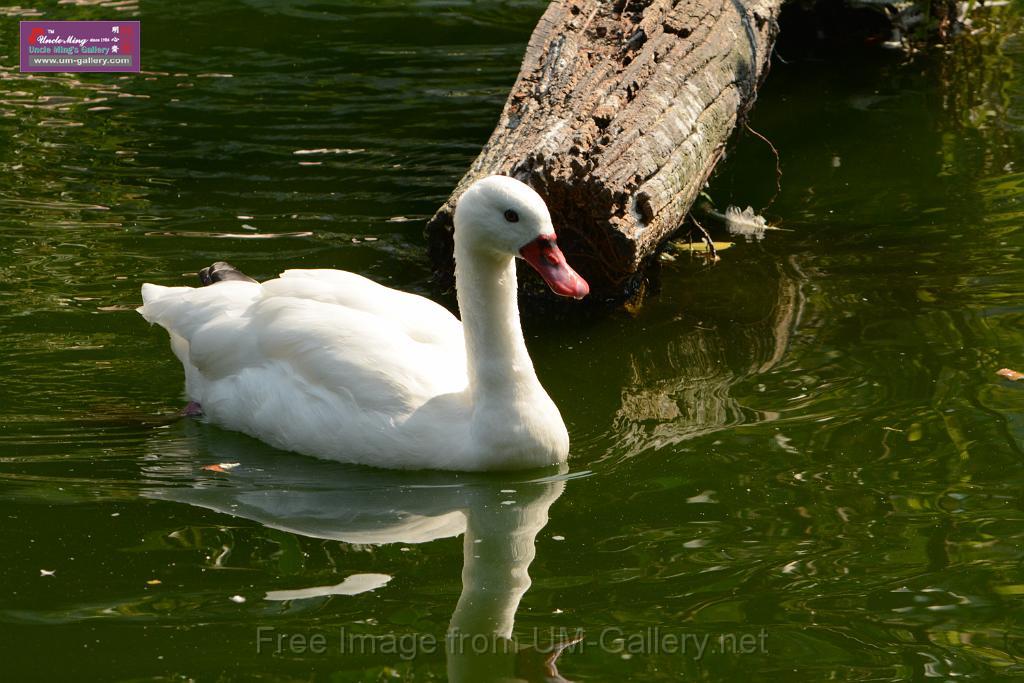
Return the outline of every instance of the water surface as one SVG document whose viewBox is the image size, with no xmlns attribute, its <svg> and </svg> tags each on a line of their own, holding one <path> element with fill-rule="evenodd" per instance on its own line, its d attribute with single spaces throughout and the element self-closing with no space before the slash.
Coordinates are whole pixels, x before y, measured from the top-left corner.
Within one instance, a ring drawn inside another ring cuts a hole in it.
<svg viewBox="0 0 1024 683">
<path fill-rule="evenodd" d="M 639 311 L 581 320 L 527 316 L 527 337 L 539 374 L 568 422 L 574 448 L 568 469 L 495 476 L 377 472 L 280 452 L 175 413 L 183 404 L 181 373 L 162 333 L 134 314 L 142 281 L 188 284 L 198 268 L 223 258 L 262 278 L 294 266 L 344 268 L 452 304 L 451 295 L 433 290 L 421 230 L 489 135 L 543 2 L 81 2 L 33 3 L 36 13 L 50 19 L 140 18 L 144 33 L 142 75 L 22 75 L 13 49 L 21 7 L 0 12 L 0 374 L 0 537 L 8 559 L 0 570 L 0 668 L 9 680 L 489 680 L 514 673 L 537 681 L 544 655 L 430 651 L 452 623 L 468 633 L 511 631 L 522 645 L 585 637 L 557 663 L 567 680 L 991 680 L 1022 675 L 1024 388 L 994 375 L 1004 365 L 1024 370 L 1024 233 L 1024 43 L 1018 38 L 983 43 L 946 62 L 873 51 L 790 55 L 775 63 L 749 122 L 780 150 L 784 184 L 767 215 L 787 229 L 759 242 L 738 242 L 715 267 L 684 259 L 663 266 L 658 291 Z M 739 138 L 708 191 L 717 203 L 764 206 L 775 192 L 774 160 L 763 142 L 748 134 Z M 343 651 L 343 634 L 371 636 L 377 651 Z M 327 640 L 325 653 L 295 647 L 319 634 Z M 226 474 L 203 468 L 223 461 L 241 464 Z"/>
</svg>

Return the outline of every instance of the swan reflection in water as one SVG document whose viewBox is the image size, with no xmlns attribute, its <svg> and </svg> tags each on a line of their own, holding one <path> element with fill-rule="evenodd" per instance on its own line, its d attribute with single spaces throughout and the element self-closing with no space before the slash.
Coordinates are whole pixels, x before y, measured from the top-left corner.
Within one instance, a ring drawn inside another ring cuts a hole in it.
<svg viewBox="0 0 1024 683">
<path fill-rule="evenodd" d="M 190 438 L 156 439 L 145 473 L 164 484 L 148 489 L 146 497 L 179 502 L 250 520 L 269 528 L 308 537 L 363 545 L 416 544 L 463 535 L 462 591 L 452 615 L 446 640 L 448 677 L 452 681 L 564 681 L 554 664 L 560 650 L 517 649 L 512 636 L 517 605 L 532 583 L 527 571 L 534 557 L 536 536 L 547 523 L 549 507 L 560 497 L 570 476 L 567 466 L 525 473 L 489 474 L 390 471 L 343 465 L 278 451 L 249 438 L 191 422 L 182 426 Z M 330 595 L 353 595 L 367 590 L 385 589 L 390 577 L 383 574 L 355 574 L 337 585 L 266 593 L 266 600 L 293 600 Z M 239 463 L 225 474 L 217 475 L 202 470 L 214 463 Z M 189 486 L 166 486 L 168 480 L 189 480 Z"/>
</svg>

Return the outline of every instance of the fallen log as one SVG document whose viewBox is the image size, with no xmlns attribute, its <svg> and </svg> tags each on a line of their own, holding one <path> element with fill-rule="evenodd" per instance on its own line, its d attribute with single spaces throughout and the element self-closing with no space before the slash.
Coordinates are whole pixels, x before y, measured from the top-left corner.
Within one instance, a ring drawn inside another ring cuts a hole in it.
<svg viewBox="0 0 1024 683">
<path fill-rule="evenodd" d="M 494 172 L 513 176 L 534 187 L 548 203 L 563 252 L 600 298 L 620 299 L 633 293 L 643 269 L 661 244 L 678 229 L 723 152 L 729 136 L 752 104 L 768 67 L 782 0 L 553 0 L 532 34 L 519 74 L 492 135 L 451 196 L 426 225 L 431 257 L 440 276 L 451 274 L 454 200 L 476 179 Z"/>
</svg>

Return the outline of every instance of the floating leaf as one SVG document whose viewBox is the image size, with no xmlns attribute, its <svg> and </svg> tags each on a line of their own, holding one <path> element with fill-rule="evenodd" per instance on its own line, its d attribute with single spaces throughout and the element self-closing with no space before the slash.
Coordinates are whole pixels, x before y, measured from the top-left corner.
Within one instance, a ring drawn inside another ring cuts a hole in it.
<svg viewBox="0 0 1024 683">
<path fill-rule="evenodd" d="M 996 375 L 997 374 L 1009 380 L 1014 381 L 1019 381 L 1024 379 L 1024 373 L 1021 373 L 1008 368 L 1004 368 L 997 371 Z"/>
<path fill-rule="evenodd" d="M 684 242 L 680 240 L 672 240 L 667 245 L 672 249 L 679 252 L 702 253 L 708 252 L 708 247 L 706 243 L 702 241 Z M 732 247 L 736 243 L 730 242 L 713 242 L 715 250 L 719 252 Z"/>
<path fill-rule="evenodd" d="M 917 422 L 910 424 L 907 433 L 907 442 L 915 442 L 920 440 L 923 436 L 923 428 L 921 424 Z"/>
</svg>

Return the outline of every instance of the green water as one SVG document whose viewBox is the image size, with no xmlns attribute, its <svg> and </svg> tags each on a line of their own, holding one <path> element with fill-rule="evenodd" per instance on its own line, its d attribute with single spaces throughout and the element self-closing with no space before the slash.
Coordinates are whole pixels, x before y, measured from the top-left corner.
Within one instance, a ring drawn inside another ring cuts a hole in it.
<svg viewBox="0 0 1024 683">
<path fill-rule="evenodd" d="M 527 337 L 539 374 L 566 418 L 574 444 L 568 470 L 497 476 L 377 472 L 286 454 L 175 413 L 183 404 L 181 371 L 163 334 L 133 313 L 142 281 L 188 284 L 198 268 L 224 258 L 260 278 L 294 266 L 343 268 L 451 303 L 431 287 L 421 230 L 490 133 L 543 2 L 292 2 L 194 0 L 187 3 L 37 3 L 49 19 L 140 18 L 144 74 L 23 76 L 16 67 L 17 8 L 0 8 L 0 544 L 0 680 L 274 681 L 493 680 L 512 675 L 543 681 L 542 651 L 553 641 L 584 636 L 557 664 L 567 680 L 991 680 L 1024 675 L 1024 416 L 1024 388 L 994 375 L 1001 366 L 1024 370 L 1024 158 L 1024 41 L 988 42 L 944 63 L 877 52 L 788 54 L 775 63 L 750 120 L 781 152 L 783 190 L 767 213 L 789 230 L 727 250 L 714 268 L 683 259 L 663 267 L 658 291 L 637 313 L 558 321 L 527 315 Z M 718 204 L 765 205 L 775 191 L 774 162 L 764 143 L 749 135 L 740 137 L 709 189 Z M 513 617 L 522 656 L 438 646 L 451 622 L 470 635 L 508 628 Z M 241 464 L 226 474 L 202 468 L 223 461 Z"/>
</svg>

